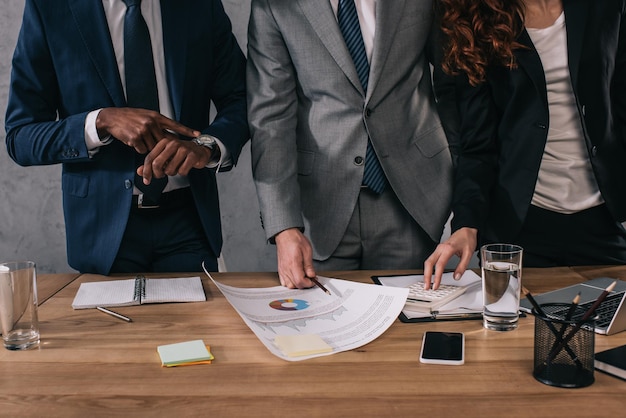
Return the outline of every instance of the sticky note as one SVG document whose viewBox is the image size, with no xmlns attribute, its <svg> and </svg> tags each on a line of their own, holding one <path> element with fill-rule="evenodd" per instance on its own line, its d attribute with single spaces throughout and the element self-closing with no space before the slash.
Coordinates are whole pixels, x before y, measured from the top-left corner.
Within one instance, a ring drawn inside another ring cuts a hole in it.
<svg viewBox="0 0 626 418">
<path fill-rule="evenodd" d="M 209 364 L 214 358 L 207 347 L 202 340 L 194 340 L 191 341 L 159 346 L 156 348 L 161 359 L 162 366 L 169 367 L 196 364 Z"/>
<path fill-rule="evenodd" d="M 316 354 L 332 352 L 333 351 L 332 347 L 325 342 L 321 337 L 315 334 L 305 334 L 303 335 L 279 335 L 275 337 L 274 342 L 279 349 L 287 356 L 292 357 L 304 356 Z"/>
</svg>

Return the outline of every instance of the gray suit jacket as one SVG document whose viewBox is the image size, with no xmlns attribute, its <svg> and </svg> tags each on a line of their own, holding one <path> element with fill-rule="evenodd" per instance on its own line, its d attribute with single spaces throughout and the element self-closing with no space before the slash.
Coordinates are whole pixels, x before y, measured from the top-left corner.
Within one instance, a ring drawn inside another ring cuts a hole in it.
<svg viewBox="0 0 626 418">
<path fill-rule="evenodd" d="M 339 28 L 329 0 L 253 0 L 248 35 L 248 117 L 252 135 L 252 164 L 264 228 L 268 239 L 283 230 L 293 227 L 303 228 L 311 240 L 315 259 L 325 259 L 333 252 L 343 235 L 356 204 L 362 181 L 367 140 L 369 136 L 392 188 L 405 208 L 434 241 L 438 242 L 449 214 L 452 178 L 452 163 L 449 149 L 433 99 L 429 63 L 425 52 L 432 27 L 433 5 L 431 0 L 377 1 L 375 42 L 370 67 L 368 91 L 364 92 Z"/>
</svg>

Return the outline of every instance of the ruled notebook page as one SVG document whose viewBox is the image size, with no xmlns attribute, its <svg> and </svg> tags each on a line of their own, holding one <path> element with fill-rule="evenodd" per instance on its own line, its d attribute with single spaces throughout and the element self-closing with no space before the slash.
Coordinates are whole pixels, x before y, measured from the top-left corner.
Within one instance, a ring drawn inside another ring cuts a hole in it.
<svg viewBox="0 0 626 418">
<path fill-rule="evenodd" d="M 178 302 L 194 302 L 205 301 L 206 298 L 200 277 L 191 277 L 187 278 L 149 279 L 145 280 L 145 288 L 142 297 L 142 304 L 153 303 Z"/>
<path fill-rule="evenodd" d="M 73 309 L 81 309 L 94 308 L 98 306 L 107 307 L 124 306 L 139 305 L 139 300 L 135 298 L 135 279 L 128 279 L 124 280 L 90 282 L 81 284 L 72 304 Z"/>
</svg>

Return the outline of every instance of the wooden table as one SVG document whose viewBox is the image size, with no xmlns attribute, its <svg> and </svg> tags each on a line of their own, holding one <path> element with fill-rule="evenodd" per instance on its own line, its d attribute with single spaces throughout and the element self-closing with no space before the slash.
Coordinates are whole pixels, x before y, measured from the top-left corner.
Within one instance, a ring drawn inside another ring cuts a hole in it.
<svg viewBox="0 0 626 418">
<path fill-rule="evenodd" d="M 299 362 L 286 362 L 272 355 L 261 343 L 215 287 L 203 278 L 208 302 L 136 306 L 115 309 L 132 318 L 134 322 L 127 323 L 94 310 L 72 310 L 71 303 L 81 282 L 111 278 L 84 274 L 63 288 L 39 308 L 42 342 L 40 349 L 21 352 L 0 350 L 0 416 L 95 417 L 104 416 L 239 417 L 254 416 L 419 417 L 476 416 L 487 417 L 622 416 L 626 410 L 626 382 L 598 372 L 594 385 L 579 389 L 554 388 L 537 382 L 531 375 L 533 359 L 533 317 L 521 318 L 518 330 L 497 333 L 483 329 L 481 320 L 412 324 L 395 323 L 377 340 L 359 349 Z M 466 363 L 461 366 L 427 365 L 418 362 L 422 335 L 426 330 L 461 331 L 466 334 Z M 539 270 L 525 269 L 523 284 L 534 293 L 600 276 L 626 277 L 626 267 L 575 269 L 565 268 Z M 216 358 L 213 364 L 173 368 L 161 368 L 156 346 L 201 338 L 210 345 Z M 216 279 L 235 286 L 249 287 L 277 285 L 275 273 L 215 273 Z M 400 273 L 367 271 L 325 273 L 332 277 L 369 282 L 370 275 Z M 626 332 L 609 337 L 596 336 L 596 351 L 626 344 Z"/>
<path fill-rule="evenodd" d="M 37 280 L 38 303 L 41 305 L 47 300 L 74 280 L 81 275 L 78 273 L 65 273 L 61 274 L 50 274 L 38 275 Z"/>
</svg>

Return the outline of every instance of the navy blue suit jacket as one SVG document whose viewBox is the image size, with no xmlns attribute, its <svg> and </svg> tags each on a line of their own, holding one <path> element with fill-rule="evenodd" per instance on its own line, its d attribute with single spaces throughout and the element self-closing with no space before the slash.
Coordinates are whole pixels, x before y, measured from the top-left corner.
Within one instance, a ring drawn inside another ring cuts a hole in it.
<svg viewBox="0 0 626 418">
<path fill-rule="evenodd" d="M 90 159 L 84 137 L 84 122 L 88 112 L 101 108 L 127 106 L 101 0 L 26 0 L 22 26 L 12 62 L 12 76 L 6 120 L 8 153 L 17 163 L 24 166 L 62 163 L 63 204 L 66 223 L 68 263 L 78 271 L 108 274 L 119 247 L 129 215 L 135 170 L 134 151 L 117 140 L 101 149 Z M 231 152 L 234 164 L 248 137 L 245 95 L 245 59 L 231 31 L 231 25 L 220 0 L 161 0 L 164 50 L 167 82 L 176 120 L 187 126 L 219 138 Z M 193 168 L 188 178 L 206 235 L 215 254 L 220 254 L 222 242 L 217 189 L 214 170 Z M 210 101 L 215 104 L 218 113 L 210 125 Z"/>
<path fill-rule="evenodd" d="M 477 227 L 485 240 L 513 242 L 522 227 L 530 206 L 546 142 L 550 122 L 545 77 L 540 58 L 525 30 L 517 40 L 526 47 L 515 52 L 518 68 L 511 71 L 503 67 L 489 68 L 486 82 L 474 87 L 460 81 L 457 91 L 458 109 L 462 122 L 459 135 L 462 148 L 458 161 L 453 202 L 454 218 L 452 222 L 453 231 L 464 226 Z M 607 207 L 616 221 L 626 221 L 626 0 L 589 1 L 585 0 L 563 0 L 567 30 L 568 60 L 572 84 L 585 135 L 585 143 L 598 185 Z"/>
</svg>

